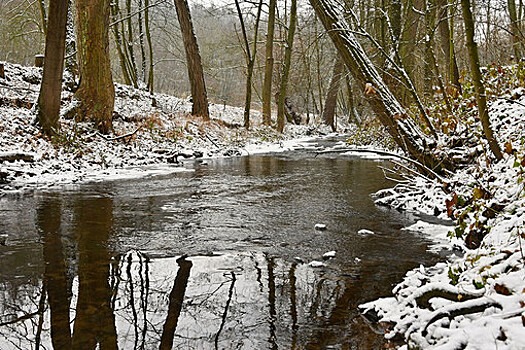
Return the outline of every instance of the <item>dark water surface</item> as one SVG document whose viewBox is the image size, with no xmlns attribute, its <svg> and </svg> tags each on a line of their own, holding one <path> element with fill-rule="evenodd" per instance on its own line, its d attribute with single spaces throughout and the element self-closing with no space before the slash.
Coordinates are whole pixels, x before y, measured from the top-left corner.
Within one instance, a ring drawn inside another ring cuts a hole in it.
<svg viewBox="0 0 525 350">
<path fill-rule="evenodd" d="M 123 180 L 93 184 L 55 192 L 40 192 L 20 198 L 0 197 L 0 230 L 8 233 L 5 245 L 0 245 L 0 349 L 82 349 L 87 348 L 118 349 L 379 349 L 384 347 L 382 336 L 372 333 L 359 316 L 356 308 L 358 304 L 389 294 L 393 284 L 400 281 L 407 269 L 437 261 L 437 257 L 426 252 L 428 240 L 400 229 L 416 220 L 413 216 L 375 206 L 370 196 L 374 191 L 393 185 L 384 179 L 379 162 L 337 157 L 313 157 L 307 154 L 295 153 L 272 156 L 256 156 L 196 163 L 188 166 L 192 171 L 135 180 Z M 313 260 L 322 260 L 322 253 L 336 250 L 336 257 L 326 262 L 326 267 L 314 268 L 307 264 Z M 327 231 L 313 230 L 316 223 L 327 224 Z M 361 228 L 373 231 L 372 235 L 357 234 Z"/>
</svg>

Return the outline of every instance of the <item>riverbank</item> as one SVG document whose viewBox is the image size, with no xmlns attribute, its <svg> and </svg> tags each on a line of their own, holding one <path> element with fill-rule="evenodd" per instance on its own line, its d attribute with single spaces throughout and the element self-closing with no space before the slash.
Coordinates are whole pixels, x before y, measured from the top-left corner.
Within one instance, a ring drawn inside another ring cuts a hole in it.
<svg viewBox="0 0 525 350">
<path fill-rule="evenodd" d="M 191 106 L 190 101 L 163 94 L 153 94 L 122 85 L 116 85 L 116 99 L 112 135 L 103 135 L 92 128 L 90 123 L 76 123 L 70 115 L 75 103 L 71 89 L 71 78 L 66 76 L 62 95 L 61 124 L 60 135 L 51 139 L 44 136 L 34 122 L 35 117 L 32 109 L 40 88 L 41 69 L 5 63 L 5 78 L 0 78 L 0 193 L 13 193 L 100 180 L 130 177 L 139 177 L 148 174 L 184 171 L 183 163 L 186 161 L 290 150 L 300 146 L 304 141 L 329 134 L 329 127 L 314 125 L 287 125 L 283 134 L 277 133 L 273 128 L 261 125 L 262 119 L 258 111 L 252 111 L 251 118 L 252 129 L 248 132 L 243 126 L 243 109 L 224 105 L 210 104 L 211 122 L 190 116 Z"/>
<path fill-rule="evenodd" d="M 402 349 L 523 349 L 525 336 L 525 205 L 523 182 L 525 175 L 525 129 L 525 99 L 521 88 L 518 97 L 504 96 L 492 102 L 490 109 L 491 122 L 505 154 L 503 160 L 495 162 L 486 150 L 474 162 L 452 174 L 444 182 L 417 177 L 410 181 L 400 182 L 395 188 L 381 191 L 377 194 L 376 203 L 404 210 L 412 210 L 454 219 L 455 227 L 448 232 L 423 224 L 416 228 L 442 239 L 455 252 L 446 262 L 431 266 L 422 266 L 407 273 L 403 281 L 392 289 L 392 297 L 381 299 L 359 306 L 365 317 L 377 331 L 383 333 L 387 339 L 400 339 L 407 343 Z"/>
</svg>

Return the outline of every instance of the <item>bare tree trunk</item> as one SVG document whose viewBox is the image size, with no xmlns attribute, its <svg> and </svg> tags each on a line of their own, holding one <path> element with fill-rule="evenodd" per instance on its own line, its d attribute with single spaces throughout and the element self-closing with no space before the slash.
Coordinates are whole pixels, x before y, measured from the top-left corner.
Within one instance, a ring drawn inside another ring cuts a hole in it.
<svg viewBox="0 0 525 350">
<path fill-rule="evenodd" d="M 78 110 L 78 120 L 92 120 L 97 128 L 103 133 L 108 133 L 112 128 L 112 117 L 114 105 L 114 87 L 112 79 L 109 51 L 109 34 L 110 0 L 76 0 L 77 26 L 77 43 L 81 80 L 79 88 L 75 94 L 80 101 L 80 106 Z"/>
<path fill-rule="evenodd" d="M 130 69 L 129 69 L 132 79 L 133 84 L 135 88 L 138 88 L 138 73 L 135 56 L 133 43 L 135 39 L 133 34 L 132 17 L 133 17 L 132 12 L 132 7 L 131 0 L 126 0 L 126 19 L 128 35 L 125 41 L 126 48 L 128 52 L 128 57 L 130 65 Z M 124 32 L 123 35 L 125 37 Z"/>
<path fill-rule="evenodd" d="M 193 102 L 192 107 L 192 114 L 202 117 L 206 120 L 209 120 L 209 115 L 207 94 L 201 58 L 197 41 L 194 31 L 189 8 L 187 0 L 174 0 L 175 5 L 183 39 L 186 55 L 188 74 L 190 82 Z"/>
<path fill-rule="evenodd" d="M 455 49 L 453 43 L 453 36 L 450 26 L 449 15 L 450 13 L 448 0 L 436 0 L 439 7 L 439 20 L 438 27 L 441 40 L 441 46 L 444 52 L 447 69 L 447 82 L 455 87 L 461 93 L 461 88 L 459 70 L 455 53 Z"/>
<path fill-rule="evenodd" d="M 443 159 L 439 159 L 431 150 L 435 145 L 435 140 L 425 135 L 417 125 L 413 122 L 385 84 L 377 70 L 366 54 L 349 27 L 343 15 L 345 8 L 334 0 L 309 0 L 338 50 L 341 57 L 356 80 L 365 92 L 365 96 L 379 119 L 386 128 L 398 146 L 426 167 L 432 169 L 441 169 L 452 165 Z"/>
<path fill-rule="evenodd" d="M 285 119 L 285 102 L 287 91 L 287 86 L 289 78 L 289 74 L 291 66 L 291 61 L 292 51 L 296 27 L 297 21 L 297 0 L 291 0 L 290 19 L 288 30 L 288 34 L 285 49 L 285 55 L 283 65 L 283 69 L 281 78 L 281 82 L 278 101 L 277 127 L 277 131 L 281 133 L 284 131 Z"/>
<path fill-rule="evenodd" d="M 354 123 L 358 126 L 359 126 L 361 122 L 361 118 L 359 114 L 355 105 L 355 102 L 353 88 L 351 83 L 350 78 L 347 74 L 345 74 L 345 78 L 347 90 L 348 98 L 348 123 Z"/>
<path fill-rule="evenodd" d="M 257 43 L 260 19 L 262 10 L 262 0 L 259 0 L 254 27 L 254 34 L 253 47 L 251 50 L 245 23 L 240 6 L 239 0 L 235 0 L 236 8 L 241 27 L 242 34 L 245 50 L 245 56 L 247 65 L 246 78 L 246 87 L 244 109 L 244 126 L 246 129 L 250 129 L 250 116 L 252 93 L 252 83 L 257 51 Z"/>
<path fill-rule="evenodd" d="M 503 158 L 499 144 L 495 138 L 490 124 L 486 98 L 486 94 L 484 85 L 482 81 L 477 44 L 474 39 L 474 23 L 471 9 L 470 0 L 461 0 L 466 36 L 466 40 L 469 56 L 470 66 L 472 78 L 475 90 L 476 98 L 478 106 L 478 110 L 484 133 L 490 148 L 497 160 L 499 160 Z"/>
<path fill-rule="evenodd" d="M 139 0 L 138 5 L 139 5 L 138 12 L 138 18 L 139 38 L 139 42 L 141 57 L 141 77 L 143 82 L 145 83 L 147 82 L 146 73 L 146 55 L 144 38 L 145 36 L 143 21 L 143 15 L 142 0 Z"/>
<path fill-rule="evenodd" d="M 128 69 L 126 56 L 124 52 L 128 48 L 123 47 L 123 40 L 118 25 L 113 25 L 112 30 L 115 42 L 115 47 L 116 47 L 123 79 L 126 85 L 132 85 L 131 77 Z M 119 9 L 118 1 L 114 1 L 110 6 L 113 23 L 117 21 L 120 10 Z"/>
<path fill-rule="evenodd" d="M 523 44 L 522 39 L 523 41 L 523 36 L 521 32 L 518 17 L 515 0 L 507 0 L 510 23 L 510 27 L 511 31 L 514 54 L 517 60 L 521 59 L 523 54 L 522 55 Z"/>
<path fill-rule="evenodd" d="M 333 69 L 331 82 L 327 93 L 323 112 L 322 117 L 324 124 L 329 125 L 332 129 L 332 131 L 336 132 L 335 117 L 335 111 L 336 111 L 338 92 L 339 94 L 340 83 L 344 69 L 344 63 L 342 59 L 338 56 L 337 57 Z"/>
<path fill-rule="evenodd" d="M 146 39 L 148 44 L 149 58 L 149 66 L 147 84 L 147 88 L 150 93 L 153 93 L 154 89 L 154 72 L 153 51 L 152 42 L 151 38 L 149 12 L 149 0 L 145 0 L 145 12 L 144 16 L 145 24 L 145 29 Z"/>
<path fill-rule="evenodd" d="M 263 108 L 262 111 L 263 125 L 271 125 L 271 107 L 272 89 L 273 67 L 274 60 L 273 55 L 273 46 L 275 23 L 275 13 L 277 0 L 270 0 L 268 19 L 268 28 L 266 36 L 265 68 L 264 80 L 263 84 L 262 97 Z"/>
<path fill-rule="evenodd" d="M 38 0 L 38 4 L 39 4 L 41 18 L 42 24 L 42 29 L 45 36 L 47 37 L 48 20 L 47 15 L 45 9 L 45 4 L 44 0 Z"/>
<path fill-rule="evenodd" d="M 49 11 L 50 15 L 46 37 L 45 58 L 45 63 L 43 71 L 43 76 L 39 94 L 37 111 L 39 123 L 47 135 L 52 135 L 57 132 L 59 125 L 58 121 L 59 119 L 64 61 L 66 37 L 66 28 L 68 12 L 68 0 L 51 0 L 49 6 Z"/>
<path fill-rule="evenodd" d="M 425 0 L 425 38 L 424 42 L 425 46 L 424 75 L 424 95 L 427 103 L 432 102 L 433 94 L 434 79 L 432 63 L 433 55 L 434 36 L 435 24 L 435 17 L 436 13 L 434 4 L 432 0 Z"/>
</svg>

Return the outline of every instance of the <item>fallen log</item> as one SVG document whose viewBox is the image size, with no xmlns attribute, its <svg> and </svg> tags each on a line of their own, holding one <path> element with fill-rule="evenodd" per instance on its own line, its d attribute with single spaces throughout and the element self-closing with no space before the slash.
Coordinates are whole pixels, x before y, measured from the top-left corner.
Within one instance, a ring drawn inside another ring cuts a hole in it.
<svg viewBox="0 0 525 350">
<path fill-rule="evenodd" d="M 12 162 L 20 160 L 22 161 L 29 162 L 34 162 L 34 155 L 30 153 L 18 152 L 0 152 L 0 162 Z"/>
</svg>

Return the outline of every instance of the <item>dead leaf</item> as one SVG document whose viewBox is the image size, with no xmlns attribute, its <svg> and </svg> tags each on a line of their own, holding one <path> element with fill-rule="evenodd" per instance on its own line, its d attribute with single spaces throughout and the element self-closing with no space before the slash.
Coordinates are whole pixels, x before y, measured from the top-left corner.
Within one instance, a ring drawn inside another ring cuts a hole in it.
<svg viewBox="0 0 525 350">
<path fill-rule="evenodd" d="M 514 150 L 511 142 L 510 141 L 506 141 L 508 142 L 505 142 L 504 147 L 504 152 L 508 154 L 513 154 L 514 152 Z"/>
<path fill-rule="evenodd" d="M 497 293 L 503 295 L 507 295 L 507 296 L 512 294 L 510 290 L 505 286 L 501 284 L 495 284 L 494 288 Z"/>
<path fill-rule="evenodd" d="M 445 201 L 447 212 L 448 217 L 453 218 L 454 208 L 458 201 L 458 197 L 457 193 L 454 192 L 452 195 L 452 199 L 445 199 Z"/>
</svg>

